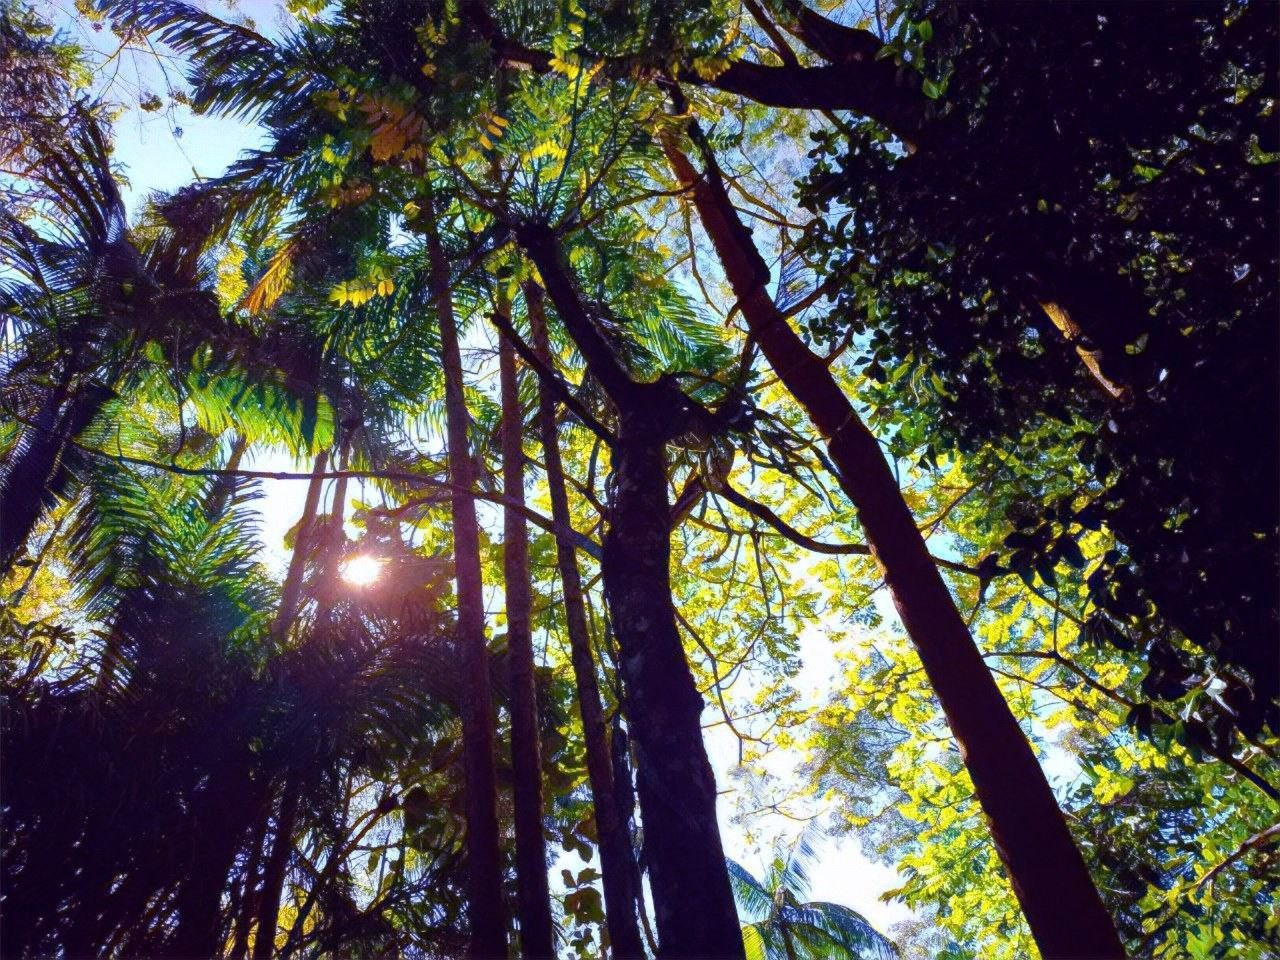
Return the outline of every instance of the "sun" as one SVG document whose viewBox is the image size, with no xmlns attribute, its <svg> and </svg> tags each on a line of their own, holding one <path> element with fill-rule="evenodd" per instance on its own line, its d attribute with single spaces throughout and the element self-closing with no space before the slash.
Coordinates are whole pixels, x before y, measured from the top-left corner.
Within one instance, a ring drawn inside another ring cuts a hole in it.
<svg viewBox="0 0 1280 960">
<path fill-rule="evenodd" d="M 383 561 L 368 555 L 361 554 L 351 558 L 341 565 L 340 571 L 343 579 L 351 585 L 362 587 L 373 583 L 381 576 Z"/>
</svg>

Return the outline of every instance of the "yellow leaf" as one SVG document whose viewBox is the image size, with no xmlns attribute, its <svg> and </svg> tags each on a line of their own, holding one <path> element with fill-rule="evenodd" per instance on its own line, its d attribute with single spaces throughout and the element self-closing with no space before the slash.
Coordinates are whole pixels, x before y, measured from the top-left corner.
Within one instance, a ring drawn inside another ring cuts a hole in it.
<svg viewBox="0 0 1280 960">
<path fill-rule="evenodd" d="M 386 122 L 375 129 L 370 148 L 371 155 L 375 161 L 384 162 L 400 152 L 405 146 L 407 141 L 404 132 L 395 124 L 391 122 Z"/>
<path fill-rule="evenodd" d="M 273 254 L 266 269 L 256 283 L 246 294 L 241 303 L 242 307 L 251 313 L 258 314 L 275 303 L 287 288 L 291 278 L 293 260 L 296 250 L 297 242 L 295 238 L 290 238 Z"/>
</svg>

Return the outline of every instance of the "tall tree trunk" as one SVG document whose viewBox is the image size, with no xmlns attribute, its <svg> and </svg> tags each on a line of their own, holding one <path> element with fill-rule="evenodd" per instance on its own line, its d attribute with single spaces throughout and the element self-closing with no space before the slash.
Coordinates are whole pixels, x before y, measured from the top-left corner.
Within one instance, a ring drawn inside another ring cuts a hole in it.
<svg viewBox="0 0 1280 960">
<path fill-rule="evenodd" d="M 1040 950 L 1047 958 L 1124 956 L 1124 950 L 1036 758 L 991 675 L 932 558 L 878 444 L 826 366 L 793 331 L 766 291 L 770 271 L 730 203 L 712 158 L 701 175 L 669 137 L 662 142 L 679 182 L 688 190 L 734 290 L 750 332 L 774 370 L 824 436 L 841 485 L 855 507 L 876 560 L 960 748 L 999 853 Z"/>
<path fill-rule="evenodd" d="M 676 625 L 670 580 L 670 539 L 664 423 L 654 423 L 643 411 L 623 411 L 614 453 L 613 474 L 615 491 L 603 546 L 602 578 L 619 645 L 626 694 L 625 707 L 638 759 L 637 782 L 644 827 L 645 845 L 662 957 L 742 957 L 743 946 L 716 817 L 716 786 L 703 741 L 701 719 L 703 704 L 692 677 Z"/>
<path fill-rule="evenodd" d="M 616 815 L 621 835 L 630 846 L 627 851 L 628 862 L 634 898 L 634 907 L 639 919 L 645 942 L 652 953 L 657 953 L 657 942 L 653 931 L 643 893 L 643 879 L 640 864 L 634 854 L 633 827 L 636 805 L 629 739 L 622 725 L 622 713 L 618 709 L 612 718 L 609 748 L 614 791 Z M 606 636 L 609 631 L 606 622 L 605 629 Z"/>
<path fill-rule="evenodd" d="M 178 922 L 166 946 L 166 954 L 178 960 L 193 960 L 220 955 L 218 936 L 222 918 L 221 903 L 238 847 L 248 825 L 248 812 L 255 807 L 259 798 L 247 796 L 253 790 L 244 786 L 249 780 L 246 769 L 235 775 L 214 778 L 203 794 L 193 802 L 190 836 L 192 852 L 176 896 Z"/>
<path fill-rule="evenodd" d="M 233 941 L 229 956 L 233 960 L 241 960 L 248 955 L 250 931 L 257 913 L 258 891 L 258 871 L 269 826 L 270 812 L 269 806 L 261 812 L 252 835 L 240 900 L 236 911 Z"/>
<path fill-rule="evenodd" d="M 555 956 L 543 818 L 540 741 L 531 619 L 531 594 L 526 523 L 522 514 L 509 506 L 504 509 L 504 575 L 511 688 L 510 697 L 514 811 L 516 842 L 517 882 L 522 956 L 531 960 L 549 960 Z M 509 503 L 524 504 L 523 425 L 518 392 L 518 375 L 514 348 L 504 336 L 499 345 L 502 413 L 503 493 Z"/>
<path fill-rule="evenodd" d="M 315 523 L 324 481 L 324 474 L 328 459 L 328 451 L 322 451 L 316 456 L 304 503 L 303 514 L 296 529 L 294 548 L 285 580 L 282 587 L 281 599 L 272 631 L 273 637 L 278 641 L 284 639 L 296 618 L 302 602 L 306 563 L 311 549 Z"/>
<path fill-rule="evenodd" d="M 497 814 L 493 707 L 485 630 L 478 526 L 472 490 L 476 479 L 467 436 L 468 413 L 465 401 L 459 344 L 452 304 L 448 269 L 435 221 L 434 200 L 428 197 L 426 216 L 431 292 L 439 323 L 444 376 L 449 475 L 453 521 L 454 557 L 458 607 L 458 631 L 464 657 L 466 682 L 462 716 L 464 765 L 466 780 L 467 851 L 469 882 L 470 957 L 488 960 L 507 957 L 506 930 L 502 893 L 502 874 Z"/>
<path fill-rule="evenodd" d="M 259 899 L 258 922 L 252 954 L 253 960 L 269 960 L 274 953 L 283 883 L 290 853 L 293 849 L 293 835 L 298 810 L 300 786 L 298 777 L 291 771 L 283 785 L 272 849 L 265 866 Z"/>
<path fill-rule="evenodd" d="M 248 446 L 248 440 L 244 435 L 237 433 L 226 461 L 221 469 L 227 472 L 216 477 L 210 488 L 205 507 L 205 514 L 211 521 L 225 510 L 235 494 L 237 487 L 237 478 L 235 473 L 239 469 Z"/>
<path fill-rule="evenodd" d="M 602 555 L 602 577 L 620 648 L 621 669 L 627 694 L 624 705 L 637 751 L 639 796 L 662 957 L 697 958 L 743 957 L 743 945 L 717 822 L 715 781 L 701 736 L 702 701 L 693 680 L 677 627 L 670 583 L 670 532 L 665 445 L 689 403 L 666 379 L 647 385 L 633 381 L 586 311 L 552 230 L 532 225 L 518 231 L 518 239 L 543 276 L 549 296 L 591 370 L 609 394 L 619 412 L 619 431 L 613 450 L 614 493 Z"/>
<path fill-rule="evenodd" d="M 641 892 L 635 882 L 636 868 L 628 825 L 620 818 L 601 698 L 592 651 L 581 578 L 574 546 L 563 538 L 556 538 L 557 559 L 562 585 L 565 620 L 576 687 L 599 845 L 605 911 L 610 945 L 615 960 L 641 960 L 645 955 L 635 915 Z M 538 383 L 539 430 L 544 456 L 553 520 L 559 528 L 571 529 L 572 521 L 559 445 L 555 399 L 546 384 Z M 540 287 L 527 283 L 524 290 L 535 354 L 550 369 L 552 361 Z"/>
</svg>

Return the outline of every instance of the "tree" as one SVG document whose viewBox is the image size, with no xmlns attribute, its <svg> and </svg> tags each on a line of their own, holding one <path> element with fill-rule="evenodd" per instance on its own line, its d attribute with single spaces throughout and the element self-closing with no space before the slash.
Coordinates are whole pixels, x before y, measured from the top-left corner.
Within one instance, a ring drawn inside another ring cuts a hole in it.
<svg viewBox="0 0 1280 960">
<path fill-rule="evenodd" d="M 513 504 L 504 511 L 504 574 L 512 687 L 512 752 L 522 947 L 524 956 L 549 958 L 555 956 L 547 877 L 547 856 L 543 825 L 540 748 L 532 640 L 530 583 L 526 521 L 514 507 L 524 503 L 524 421 L 519 393 L 519 383 L 514 346 L 504 338 L 499 345 L 502 411 L 503 491 Z M 497 309 L 509 309 L 507 304 L 499 303 Z"/>
<path fill-rule="evenodd" d="M 467 494 L 475 482 L 472 455 L 467 435 L 468 412 L 463 392 L 463 377 L 445 253 L 433 220 L 442 211 L 428 195 L 427 232 L 431 295 L 440 331 L 442 367 L 444 371 L 452 518 L 460 633 L 466 656 L 468 680 L 464 713 L 464 748 L 467 776 L 468 867 L 471 887 L 470 909 L 471 955 L 482 959 L 506 954 L 506 923 L 502 904 L 494 775 L 493 709 L 490 686 L 475 501 Z"/>
<path fill-rule="evenodd" d="M 897 956 L 895 948 L 854 911 L 836 904 L 806 901 L 809 887 L 808 869 L 816 857 L 810 829 L 806 828 L 789 847 L 778 849 L 768 865 L 763 879 L 758 879 L 736 862 L 730 861 L 730 873 L 736 899 L 747 918 L 742 928 L 747 957 L 765 960 L 798 960 L 802 958 L 837 957 L 877 958 Z"/>
<path fill-rule="evenodd" d="M 1280 469 L 1274 437 L 1237 427 L 1236 409 L 1253 409 L 1269 420 L 1274 398 L 1253 391 L 1277 351 L 1272 327 L 1275 224 L 1268 215 L 1278 189 L 1273 125 L 1275 24 L 1263 5 L 1073 10 L 1016 6 L 998 15 L 922 4 L 904 9 L 893 39 L 934 91 L 927 144 L 907 157 L 872 123 L 821 135 L 803 202 L 813 210 L 850 213 L 816 220 L 809 249 L 820 271 L 847 279 L 833 313 L 814 328 L 819 337 L 854 331 L 868 343 L 859 360 L 886 402 L 910 369 L 938 378 L 917 424 L 933 450 L 1020 449 L 1041 425 L 1057 424 L 1056 434 L 1036 437 L 1039 452 L 1051 442 L 1092 465 L 1087 490 L 1058 504 L 1058 519 L 1032 507 L 1020 513 L 1002 567 L 1032 577 L 1034 565 L 1072 556 L 1076 539 L 1104 524 L 1121 543 L 1093 575 L 1098 637 L 1147 650 L 1150 691 L 1171 695 L 1191 684 L 1195 670 L 1148 609 L 1204 651 L 1230 689 L 1230 716 L 1214 720 L 1220 742 L 1237 725 L 1249 737 L 1274 719 L 1280 669 L 1274 646 L 1255 641 L 1277 629 L 1274 489 Z M 1081 72 L 1076 50 L 1100 51 Z M 1182 558 L 1203 558 L 1193 571 Z"/>
<path fill-rule="evenodd" d="M 762 352 L 826 439 L 841 485 L 854 505 L 902 621 L 912 639 L 961 749 L 1001 856 L 1042 952 L 1049 956 L 1120 955 L 1124 952 L 1037 760 L 995 684 L 928 550 L 877 442 L 821 360 L 796 335 L 765 289 L 769 271 L 733 210 L 714 165 L 698 175 L 677 148 L 669 144 L 665 148 L 680 181 L 690 191 Z"/>
</svg>

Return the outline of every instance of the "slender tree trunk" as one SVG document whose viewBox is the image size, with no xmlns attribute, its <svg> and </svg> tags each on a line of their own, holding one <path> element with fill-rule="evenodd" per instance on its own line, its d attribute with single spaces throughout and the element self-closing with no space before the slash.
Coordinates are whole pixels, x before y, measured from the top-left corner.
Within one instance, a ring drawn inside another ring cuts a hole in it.
<svg viewBox="0 0 1280 960">
<path fill-rule="evenodd" d="M 274 953 L 283 883 L 290 853 L 293 849 L 293 836 L 299 804 L 299 778 L 291 772 L 283 785 L 272 848 L 264 869 L 259 902 L 257 929 L 252 954 L 253 960 L 269 960 Z"/>
<path fill-rule="evenodd" d="M 469 493 L 476 483 L 467 435 L 468 415 L 463 388 L 463 376 L 457 331 L 452 305 L 448 269 L 435 221 L 434 203 L 429 200 L 426 214 L 431 291 L 440 327 L 442 364 L 444 372 L 449 474 L 453 520 L 454 556 L 458 606 L 458 630 L 465 664 L 466 690 L 463 706 L 463 745 L 466 786 L 467 847 L 469 880 L 470 957 L 488 960 L 507 957 L 506 930 L 502 892 L 502 875 L 497 814 L 493 707 L 485 630 L 478 525 L 473 497 Z"/>
<path fill-rule="evenodd" d="M 229 955 L 232 960 L 241 960 L 248 955 L 250 932 L 257 909 L 259 887 L 257 876 L 269 825 L 270 811 L 269 807 L 263 810 L 251 838 L 249 855 L 246 865 L 241 897 L 236 914 L 233 941 Z"/>
<path fill-rule="evenodd" d="M 195 960 L 220 955 L 218 936 L 222 918 L 221 903 L 238 847 L 247 826 L 247 812 L 256 802 L 246 797 L 244 785 L 248 779 L 246 771 L 236 776 L 217 778 L 193 804 L 191 839 L 193 850 L 177 894 L 178 923 L 166 947 L 166 954 L 178 960 Z"/>
<path fill-rule="evenodd" d="M 826 439 L 840 484 L 854 505 L 893 599 L 957 740 L 997 848 L 1039 948 L 1046 958 L 1124 957 L 1124 951 L 1038 761 L 992 677 L 931 556 L 879 446 L 824 363 L 801 340 L 767 294 L 768 269 L 730 203 L 714 165 L 701 175 L 668 137 L 663 144 L 680 184 L 688 189 L 733 288 L 751 334 L 776 373 Z"/>
<path fill-rule="evenodd" d="M 504 575 L 511 688 L 510 698 L 513 783 L 519 913 L 522 956 L 531 960 L 548 960 L 555 956 L 547 870 L 547 856 L 543 822 L 540 743 L 531 621 L 531 595 L 526 524 L 522 514 L 509 507 L 504 509 Z M 524 504 L 523 425 L 518 392 L 518 375 L 514 348 L 504 336 L 499 345 L 502 413 L 503 493 L 510 503 Z"/>
<path fill-rule="evenodd" d="M 633 828 L 636 803 L 632 772 L 633 767 L 627 733 L 622 726 L 622 715 L 620 710 L 614 713 L 609 745 L 616 814 L 621 836 L 628 846 L 626 853 L 630 874 L 634 909 L 640 920 L 640 928 L 650 952 L 657 954 L 657 943 L 643 894 L 643 878 L 640 865 L 634 853 Z M 606 637 L 609 631 L 606 623 L 605 630 Z"/>
<path fill-rule="evenodd" d="M 603 582 L 619 643 L 621 668 L 627 695 L 625 706 L 637 755 L 639 797 L 662 957 L 676 958 L 743 958 L 743 946 L 717 822 L 715 783 L 701 734 L 702 701 L 693 680 L 676 623 L 670 580 L 670 531 L 665 446 L 689 402 L 666 380 L 647 385 L 634 382 L 589 317 L 551 228 L 531 226 L 520 229 L 517 238 L 541 273 L 552 301 L 592 372 L 608 392 L 619 412 L 619 432 L 613 450 L 614 495 L 602 555 Z"/>
<path fill-rule="evenodd" d="M 319 585 L 313 592 L 317 603 L 316 623 L 318 628 L 327 629 L 333 622 L 333 606 L 340 598 L 345 587 L 340 576 L 343 549 L 346 543 L 345 534 L 345 511 L 347 504 L 349 477 L 341 474 L 334 482 L 328 516 L 325 525 L 317 531 L 314 546 L 318 548 Z M 340 442 L 337 466 L 340 473 L 349 469 L 351 455 L 352 434 L 346 432 Z"/>
<path fill-rule="evenodd" d="M 556 538 L 557 560 L 562 584 L 565 621 L 574 673 L 599 845 L 606 920 L 610 945 L 615 960 L 642 960 L 645 954 L 635 918 L 640 892 L 635 881 L 636 867 L 628 827 L 619 815 L 608 739 L 587 621 L 582 582 L 574 546 L 563 538 Z M 548 386 L 538 383 L 539 425 L 554 523 L 568 530 L 572 525 L 556 421 L 556 403 Z M 552 362 L 540 288 L 530 283 L 524 289 L 535 353 L 549 369 Z"/>
<path fill-rule="evenodd" d="M 296 530 L 294 548 L 282 590 L 281 599 L 272 632 L 277 642 L 285 638 L 300 609 L 303 593 L 305 568 L 312 544 L 313 531 L 324 481 L 323 475 L 328 461 L 328 451 L 323 451 L 315 457 L 312 477 L 308 485 L 302 516 Z"/>
<path fill-rule="evenodd" d="M 248 445 L 248 439 L 243 434 L 236 434 L 230 453 L 222 469 L 227 472 L 215 478 L 206 500 L 205 514 L 211 521 L 224 511 L 235 494 L 237 483 L 235 472 L 239 469 Z"/>
</svg>

